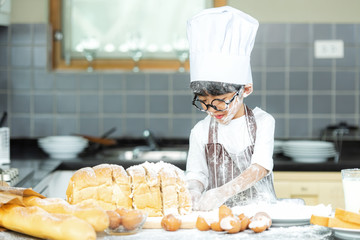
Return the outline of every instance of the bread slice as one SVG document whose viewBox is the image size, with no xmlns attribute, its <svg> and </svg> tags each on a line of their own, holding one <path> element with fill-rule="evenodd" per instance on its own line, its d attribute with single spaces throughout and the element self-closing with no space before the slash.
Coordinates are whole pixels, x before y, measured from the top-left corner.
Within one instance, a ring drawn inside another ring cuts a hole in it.
<svg viewBox="0 0 360 240">
<path fill-rule="evenodd" d="M 348 211 L 345 210 L 340 208 L 336 208 L 335 213 L 335 217 L 343 221 L 350 222 L 350 223 L 359 224 L 360 226 L 360 214 L 354 212 Z"/>
<path fill-rule="evenodd" d="M 75 204 L 81 202 L 85 200 L 90 199 L 97 195 L 97 188 L 98 184 L 94 170 L 90 167 L 86 167 L 81 169 L 80 169 L 74 173 L 69 182 L 67 190 L 66 189 L 67 201 L 71 204 Z"/>
<path fill-rule="evenodd" d="M 113 210 L 119 207 L 132 208 L 131 191 L 129 177 L 123 167 L 117 165 L 107 164 L 101 164 L 92 168 L 88 167 L 77 170 L 70 180 L 68 186 L 66 193 L 67 197 L 67 201 L 71 204 L 83 203 L 94 203 L 106 210 Z"/>
<path fill-rule="evenodd" d="M 160 176 L 158 172 L 159 170 L 156 165 L 155 163 L 146 162 L 140 165 L 145 169 L 146 175 L 146 182 L 150 190 L 151 198 L 149 204 L 148 202 L 149 212 L 149 216 L 154 217 L 159 216 L 163 216 L 162 211 L 162 202 L 160 184 L 161 184 L 161 180 Z M 151 212 L 150 208 L 152 208 Z"/>
<path fill-rule="evenodd" d="M 185 179 L 185 175 L 183 171 L 179 168 L 175 166 L 170 164 L 174 169 L 177 175 L 178 198 L 178 205 L 179 203 L 178 209 L 180 214 L 182 215 L 186 215 L 191 213 L 192 209 L 192 201 L 191 196 L 186 184 Z"/>
<path fill-rule="evenodd" d="M 130 167 L 126 170 L 132 180 L 132 185 L 131 183 L 132 188 L 133 208 L 143 211 L 149 215 L 147 216 L 151 216 L 153 214 L 152 197 L 151 191 L 149 185 L 147 184 L 146 177 L 146 173 L 145 169 L 141 166 L 140 165 L 136 165 Z"/>
<path fill-rule="evenodd" d="M 335 217 L 336 218 L 329 218 L 328 228 L 329 227 L 343 228 L 352 229 L 360 229 L 360 224 L 356 224 L 349 222 L 347 222 Z"/>
<path fill-rule="evenodd" d="M 131 187 L 131 180 L 127 173 L 123 167 L 119 165 L 111 165 L 112 169 L 112 180 L 113 178 L 112 187 L 113 193 L 112 202 L 114 202 L 115 203 L 117 208 L 123 208 L 130 209 L 132 208 Z"/>
<path fill-rule="evenodd" d="M 318 225 L 328 227 L 329 219 L 329 217 L 320 216 L 312 215 L 310 220 L 310 224 Z"/>
<path fill-rule="evenodd" d="M 156 163 L 159 165 L 160 170 L 159 172 L 161 180 L 162 201 L 163 203 L 163 211 L 164 215 L 173 214 L 177 215 L 179 214 L 178 207 L 179 206 L 178 201 L 177 177 L 177 175 L 173 168 L 168 166 L 165 162 L 161 162 Z"/>
</svg>

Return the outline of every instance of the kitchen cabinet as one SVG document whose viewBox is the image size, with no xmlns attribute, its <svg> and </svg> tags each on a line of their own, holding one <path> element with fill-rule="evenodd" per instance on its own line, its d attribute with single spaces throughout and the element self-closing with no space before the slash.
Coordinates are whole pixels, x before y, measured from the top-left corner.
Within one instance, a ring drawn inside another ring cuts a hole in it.
<svg viewBox="0 0 360 240">
<path fill-rule="evenodd" d="M 345 208 L 343 189 L 342 185 L 341 172 L 274 172 L 274 185 L 277 197 L 280 198 L 300 198 L 304 200 L 307 205 L 315 205 L 323 203 L 324 205 L 331 204 L 332 208 Z"/>
<path fill-rule="evenodd" d="M 0 26 L 8 26 L 10 23 L 11 5 L 11 0 L 0 0 Z"/>
</svg>

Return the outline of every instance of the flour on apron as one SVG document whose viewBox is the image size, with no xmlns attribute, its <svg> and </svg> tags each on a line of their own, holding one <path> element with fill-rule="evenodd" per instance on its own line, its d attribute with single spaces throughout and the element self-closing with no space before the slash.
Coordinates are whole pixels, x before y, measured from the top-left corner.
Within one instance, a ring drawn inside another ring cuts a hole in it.
<svg viewBox="0 0 360 240">
<path fill-rule="evenodd" d="M 209 129 L 208 143 L 205 147 L 206 158 L 209 170 L 209 185 L 207 190 L 219 187 L 232 180 L 238 176 L 251 165 L 251 159 L 254 149 L 256 138 L 256 127 L 257 129 L 255 118 L 252 110 L 245 105 L 245 117 L 249 136 L 251 140 L 251 145 L 238 155 L 228 153 L 222 144 L 218 143 L 218 122 L 211 118 Z M 256 183 L 248 189 L 235 195 L 226 201 L 225 204 L 230 207 L 249 204 L 249 203 L 259 201 L 276 202 L 276 197 L 273 185 L 273 174 L 271 173 Z M 238 133 L 242 135 L 247 133 Z"/>
</svg>

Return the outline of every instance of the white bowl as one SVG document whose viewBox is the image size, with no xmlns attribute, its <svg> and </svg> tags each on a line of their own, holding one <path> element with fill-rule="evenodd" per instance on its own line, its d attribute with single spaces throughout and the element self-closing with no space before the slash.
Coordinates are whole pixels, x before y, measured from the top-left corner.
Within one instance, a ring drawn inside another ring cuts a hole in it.
<svg viewBox="0 0 360 240">
<path fill-rule="evenodd" d="M 80 143 L 87 142 L 87 139 L 84 138 L 79 136 L 69 136 L 63 135 L 65 136 L 52 136 L 46 137 L 39 139 L 39 142 L 46 143 L 55 143 L 53 142 L 60 143 Z"/>
<path fill-rule="evenodd" d="M 50 155 L 51 158 L 60 159 L 65 159 L 76 158 L 78 154 L 82 152 L 88 145 L 88 140 L 85 139 L 81 137 L 75 136 L 49 136 L 51 137 L 47 137 L 39 139 L 38 142 L 39 147 L 45 152 Z"/>
</svg>

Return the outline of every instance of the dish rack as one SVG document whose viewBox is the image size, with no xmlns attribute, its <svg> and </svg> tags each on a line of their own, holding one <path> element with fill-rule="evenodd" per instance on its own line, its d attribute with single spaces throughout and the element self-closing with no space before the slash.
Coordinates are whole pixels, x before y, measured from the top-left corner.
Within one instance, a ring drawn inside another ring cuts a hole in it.
<svg viewBox="0 0 360 240">
<path fill-rule="evenodd" d="M 10 168 L 6 169 L 0 168 L 0 186 L 8 186 L 6 185 L 12 186 L 16 185 L 18 181 L 19 172 L 17 168 Z"/>
<path fill-rule="evenodd" d="M 335 125 L 330 125 L 326 127 L 323 131 L 321 135 L 321 140 L 326 141 L 333 141 L 335 146 L 336 154 L 335 159 L 335 163 L 339 163 L 341 154 L 344 137 L 349 136 L 355 136 L 358 131 L 358 127 L 356 126 L 349 125 L 345 122 L 340 122 L 339 124 Z"/>
</svg>

